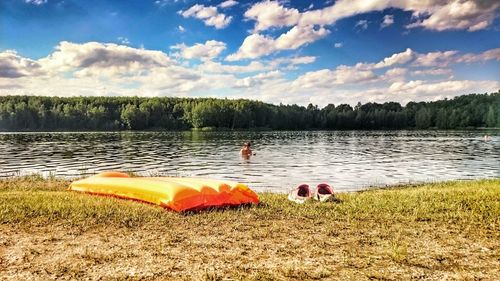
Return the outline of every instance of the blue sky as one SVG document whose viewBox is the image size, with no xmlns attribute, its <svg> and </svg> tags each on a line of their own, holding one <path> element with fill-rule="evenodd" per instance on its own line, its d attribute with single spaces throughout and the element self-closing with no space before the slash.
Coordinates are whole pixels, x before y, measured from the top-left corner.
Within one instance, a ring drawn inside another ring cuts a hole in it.
<svg viewBox="0 0 500 281">
<path fill-rule="evenodd" d="M 475 92 L 494 92 L 500 88 L 500 2 L 484 0 L 419 1 L 383 0 L 291 1 L 233 1 L 156 0 L 148 1 L 5 0 L 0 3 L 0 95 L 20 94 L 68 96 L 73 95 L 116 95 L 250 98 L 274 103 L 325 104 L 395 101 L 432 100 Z"/>
</svg>

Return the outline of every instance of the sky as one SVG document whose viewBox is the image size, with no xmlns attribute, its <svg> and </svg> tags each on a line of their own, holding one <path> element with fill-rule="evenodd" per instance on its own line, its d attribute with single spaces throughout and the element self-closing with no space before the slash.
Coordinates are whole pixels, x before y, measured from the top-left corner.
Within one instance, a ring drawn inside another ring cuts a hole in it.
<svg viewBox="0 0 500 281">
<path fill-rule="evenodd" d="M 243 98 L 279 104 L 317 105 L 396 101 L 404 104 L 410 101 L 429 101 L 473 93 L 497 92 L 500 88 L 500 0 L 382 0 L 286 1 L 114 0 L 1 0 L 0 5 L 0 95 L 89 96 L 129 96 L 152 97 L 157 96 Z"/>
</svg>

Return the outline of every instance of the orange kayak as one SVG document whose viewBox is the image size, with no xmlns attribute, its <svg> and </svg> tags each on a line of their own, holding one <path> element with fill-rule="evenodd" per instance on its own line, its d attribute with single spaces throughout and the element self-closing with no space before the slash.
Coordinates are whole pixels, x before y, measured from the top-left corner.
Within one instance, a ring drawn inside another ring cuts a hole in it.
<svg viewBox="0 0 500 281">
<path fill-rule="evenodd" d="M 131 177 L 125 173 L 115 172 L 105 172 L 71 183 L 69 190 L 141 201 L 151 203 L 157 205 L 176 211 L 196 210 L 214 207 L 234 206 L 251 203 L 258 204 L 259 200 L 258 195 L 244 184 L 228 181 L 213 180 L 209 179 L 187 178 L 163 177 Z"/>
</svg>

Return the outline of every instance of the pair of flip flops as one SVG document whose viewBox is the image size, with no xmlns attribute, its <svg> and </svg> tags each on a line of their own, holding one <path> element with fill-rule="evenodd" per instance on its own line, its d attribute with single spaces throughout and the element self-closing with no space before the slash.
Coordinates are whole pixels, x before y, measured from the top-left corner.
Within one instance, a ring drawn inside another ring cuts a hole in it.
<svg viewBox="0 0 500 281">
<path fill-rule="evenodd" d="M 317 184 L 314 194 L 312 191 L 310 186 L 306 184 L 302 184 L 291 190 L 288 197 L 289 200 L 300 204 L 312 199 L 317 200 L 320 202 L 325 202 L 330 201 L 334 199 L 334 195 L 333 188 L 329 185 L 325 183 Z"/>
</svg>

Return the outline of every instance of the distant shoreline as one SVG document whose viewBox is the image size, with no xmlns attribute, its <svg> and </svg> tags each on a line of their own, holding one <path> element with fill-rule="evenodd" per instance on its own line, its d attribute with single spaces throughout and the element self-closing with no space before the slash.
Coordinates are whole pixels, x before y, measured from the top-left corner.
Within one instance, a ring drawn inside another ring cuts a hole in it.
<svg viewBox="0 0 500 281">
<path fill-rule="evenodd" d="M 280 129 L 259 128 L 251 129 L 242 129 L 214 128 L 207 129 L 199 128 L 195 128 L 183 130 L 170 130 L 160 129 L 138 130 L 54 130 L 50 131 L 40 130 L 18 130 L 16 131 L 0 130 L 0 133 L 104 133 L 109 132 L 113 133 L 132 132 L 250 132 L 257 131 L 255 132 L 276 131 L 325 131 L 329 132 L 336 131 L 451 131 L 449 132 L 456 131 L 496 131 L 500 130 L 500 127 L 468 127 L 466 128 L 444 129 L 435 128 L 421 129 L 414 128 L 398 129 L 386 129 L 382 128 L 378 129 Z"/>
<path fill-rule="evenodd" d="M 312 104 L 306 106 L 263 103 L 265 102 L 241 99 L 193 98 L 158 97 L 152 98 L 126 97 L 55 97 L 33 96 L 0 96 L 0 131 L 51 131 L 56 130 L 73 131 L 146 130 L 209 130 L 269 130 L 351 130 L 406 129 L 430 129 L 434 128 L 445 129 L 490 127 L 495 128 L 500 127 L 500 92 L 487 94 L 473 94 L 458 96 L 452 99 L 424 102 L 409 102 L 404 105 L 388 101 L 383 103 L 369 102 L 353 106 L 349 104 L 328 104 L 321 108 Z"/>
</svg>

